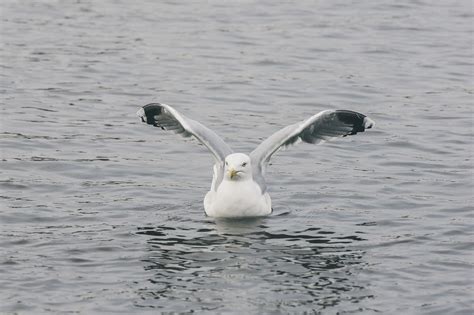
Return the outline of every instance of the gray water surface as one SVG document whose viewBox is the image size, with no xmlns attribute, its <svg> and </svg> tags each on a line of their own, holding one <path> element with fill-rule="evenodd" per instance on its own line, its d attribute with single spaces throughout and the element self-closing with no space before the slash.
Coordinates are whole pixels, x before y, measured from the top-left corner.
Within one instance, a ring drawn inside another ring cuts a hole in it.
<svg viewBox="0 0 474 315">
<path fill-rule="evenodd" d="M 159 312 L 255 314 L 319 313 L 326 314 L 469 314 L 473 312 L 473 36 L 472 1 L 182 1 L 7 1 L 1 1 L 0 214 L 0 314 L 133 314 L 155 314 Z M 276 130 L 326 109 L 348 109 L 362 112 L 376 121 L 376 129 L 318 146 L 302 144 L 276 154 L 266 176 L 275 211 L 270 217 L 250 220 L 217 220 L 205 217 L 202 202 L 212 179 L 212 156 L 196 142 L 141 124 L 135 114 L 140 105 L 157 101 L 166 103 L 215 130 L 237 151 L 248 152 Z"/>
</svg>

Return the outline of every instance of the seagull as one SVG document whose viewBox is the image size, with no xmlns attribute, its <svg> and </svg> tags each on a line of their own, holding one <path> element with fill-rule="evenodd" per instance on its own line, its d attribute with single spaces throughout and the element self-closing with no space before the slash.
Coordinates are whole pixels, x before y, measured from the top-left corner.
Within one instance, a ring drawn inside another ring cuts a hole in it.
<svg viewBox="0 0 474 315">
<path fill-rule="evenodd" d="M 273 154 L 283 147 L 302 142 L 318 144 L 334 138 L 353 135 L 371 128 L 375 125 L 374 121 L 362 114 L 347 110 L 324 110 L 303 121 L 284 127 L 265 140 L 253 150 L 250 154 L 236 153 L 214 132 L 200 123 L 185 116 L 169 105 L 157 103 L 152 103 L 144 106 L 138 110 L 137 114 L 143 122 L 165 130 L 173 131 L 184 137 L 193 137 L 207 147 L 214 157 L 213 176 L 211 187 L 204 199 L 204 209 L 207 216 L 214 217 L 237 218 L 266 216 L 272 213 L 271 199 L 268 193 L 264 176 L 266 168 Z"/>
</svg>

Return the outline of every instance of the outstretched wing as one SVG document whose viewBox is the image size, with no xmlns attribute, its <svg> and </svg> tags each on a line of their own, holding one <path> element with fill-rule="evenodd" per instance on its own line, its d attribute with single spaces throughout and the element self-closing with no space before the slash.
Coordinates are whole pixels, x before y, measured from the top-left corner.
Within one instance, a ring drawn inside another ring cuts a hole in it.
<svg viewBox="0 0 474 315">
<path fill-rule="evenodd" d="M 262 142 L 250 155 L 255 172 L 253 176 L 261 176 L 272 155 L 282 147 L 288 146 L 297 142 L 304 142 L 316 144 L 338 137 L 343 137 L 356 134 L 358 132 L 362 132 L 373 127 L 374 123 L 371 119 L 362 114 L 356 112 L 345 110 L 327 110 L 319 113 L 302 122 L 290 125 L 280 130 Z"/>
<path fill-rule="evenodd" d="M 231 148 L 216 134 L 214 132 L 198 122 L 188 118 L 181 114 L 169 105 L 157 103 L 153 103 L 143 106 L 137 113 L 143 122 L 165 130 L 171 130 L 185 137 L 193 136 L 209 149 L 214 156 L 217 164 L 223 164 L 226 156 L 232 153 Z"/>
</svg>

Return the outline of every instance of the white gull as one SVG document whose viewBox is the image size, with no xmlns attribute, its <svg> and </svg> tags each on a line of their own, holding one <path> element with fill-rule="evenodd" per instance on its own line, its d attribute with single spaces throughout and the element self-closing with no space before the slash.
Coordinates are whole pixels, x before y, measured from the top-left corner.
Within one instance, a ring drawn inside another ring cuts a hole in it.
<svg viewBox="0 0 474 315">
<path fill-rule="evenodd" d="M 215 160 L 211 188 L 204 198 L 204 207 L 206 215 L 214 217 L 249 217 L 269 215 L 272 211 L 271 199 L 267 191 L 264 177 L 265 169 L 272 155 L 281 148 L 300 142 L 318 144 L 333 138 L 342 137 L 362 132 L 375 126 L 373 120 L 360 113 L 346 110 L 328 110 L 322 111 L 306 120 L 288 126 L 278 131 L 264 141 L 248 155 L 241 153 L 234 153 L 228 145 L 215 133 L 198 122 L 186 117 L 169 105 L 156 103 L 152 103 L 142 107 L 137 113 L 143 122 L 160 128 L 164 130 L 171 130 L 185 137 L 193 136 L 210 150 Z"/>
</svg>

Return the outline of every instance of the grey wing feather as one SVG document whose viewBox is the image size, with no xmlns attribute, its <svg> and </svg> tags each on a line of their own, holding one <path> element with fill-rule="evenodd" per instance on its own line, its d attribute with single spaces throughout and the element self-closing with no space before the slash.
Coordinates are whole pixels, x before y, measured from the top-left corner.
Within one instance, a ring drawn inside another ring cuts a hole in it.
<svg viewBox="0 0 474 315">
<path fill-rule="evenodd" d="M 263 174 L 271 156 L 281 148 L 303 141 L 304 142 L 316 144 L 338 137 L 342 137 L 355 134 L 358 132 L 362 132 L 373 127 L 374 123 L 371 119 L 362 114 L 356 112 L 345 110 L 327 110 L 319 113 L 300 123 L 290 125 L 278 131 L 261 143 L 250 155 L 254 169 L 254 179 L 259 183 L 263 191 L 265 188 Z"/>
<path fill-rule="evenodd" d="M 160 128 L 164 130 L 169 130 L 186 137 L 194 136 L 197 140 L 207 147 L 213 155 L 215 159 L 215 175 L 216 181 L 215 185 L 215 189 L 222 180 L 223 174 L 225 157 L 233 152 L 231 148 L 214 132 L 197 121 L 190 119 L 181 114 L 169 105 L 157 103 L 152 103 L 144 106 L 137 112 L 137 114 L 143 122 Z"/>
</svg>

